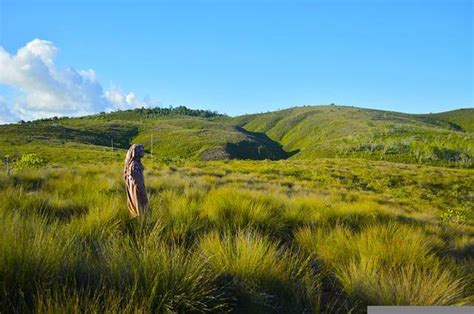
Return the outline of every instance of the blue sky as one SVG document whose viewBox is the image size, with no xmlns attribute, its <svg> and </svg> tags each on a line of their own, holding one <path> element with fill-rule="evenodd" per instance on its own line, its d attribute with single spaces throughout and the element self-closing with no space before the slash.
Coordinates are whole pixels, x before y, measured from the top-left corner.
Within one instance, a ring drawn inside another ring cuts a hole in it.
<svg viewBox="0 0 474 314">
<path fill-rule="evenodd" d="M 333 103 L 416 113 L 444 111 L 473 105 L 472 20 L 473 13 L 471 1 L 457 0 L 404 0 L 250 1 L 46 1 L 0 0 L 0 44 L 3 48 L 4 62 L 0 64 L 6 71 L 0 77 L 0 115 L 25 118 L 57 114 L 75 114 L 99 110 L 147 105 L 175 106 L 179 105 L 216 110 L 232 115 L 273 110 L 298 105 Z M 13 80 L 26 63 L 34 65 L 35 71 Z M 18 57 L 17 51 L 35 39 L 42 40 L 29 45 L 24 59 Z M 94 93 L 109 93 L 105 101 L 100 100 Z M 52 83 L 24 82 L 32 75 L 37 80 Z M 93 77 L 83 74 L 90 69 L 94 72 Z M 59 103 L 49 109 L 48 101 Z M 39 73 L 44 67 L 50 74 Z"/>
</svg>

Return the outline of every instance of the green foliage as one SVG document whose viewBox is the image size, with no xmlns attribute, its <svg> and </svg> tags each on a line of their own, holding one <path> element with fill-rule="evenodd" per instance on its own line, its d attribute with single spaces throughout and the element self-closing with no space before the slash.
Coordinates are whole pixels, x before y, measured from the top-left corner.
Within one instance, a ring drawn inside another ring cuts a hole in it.
<svg viewBox="0 0 474 314">
<path fill-rule="evenodd" d="M 161 107 L 149 108 L 142 108 L 132 109 L 120 111 L 116 111 L 108 114 L 102 113 L 99 115 L 93 116 L 102 119 L 122 119 L 126 120 L 133 119 L 146 119 L 159 117 L 166 116 L 182 116 L 199 117 L 206 118 L 223 116 L 215 111 L 208 110 L 192 109 L 188 108 L 184 106 L 177 106 L 179 107 L 159 108 Z"/>
<path fill-rule="evenodd" d="M 26 169 L 37 169 L 43 167 L 47 164 L 46 160 L 40 156 L 36 154 L 24 154 L 19 159 L 15 161 L 14 166 L 14 170 L 19 171 Z"/>
<path fill-rule="evenodd" d="M 450 223 L 462 223 L 467 221 L 467 217 L 469 212 L 467 208 L 468 207 L 459 207 L 457 208 L 449 208 L 444 211 L 441 215 L 441 218 L 443 222 Z"/>
</svg>

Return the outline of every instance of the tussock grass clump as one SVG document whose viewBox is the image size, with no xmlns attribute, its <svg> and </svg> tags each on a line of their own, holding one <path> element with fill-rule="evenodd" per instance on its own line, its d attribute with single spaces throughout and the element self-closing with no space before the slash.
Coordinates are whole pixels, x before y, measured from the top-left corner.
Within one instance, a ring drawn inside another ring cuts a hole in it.
<svg viewBox="0 0 474 314">
<path fill-rule="evenodd" d="M 44 289 L 52 285 L 58 285 L 66 282 L 66 276 L 69 276 L 67 265 L 75 263 L 76 259 L 68 252 L 69 242 L 67 238 L 58 237 L 60 226 L 56 223 L 52 223 L 39 217 L 23 217 L 19 215 L 11 215 L 0 221 L 0 226 L 2 233 L 0 244 L 0 309 L 14 308 L 26 302 L 32 302 L 31 297 L 39 290 Z"/>
<path fill-rule="evenodd" d="M 387 224 L 369 225 L 359 232 L 355 232 L 344 226 L 338 226 L 334 229 L 315 229 L 305 228 L 298 231 L 295 235 L 295 239 L 300 246 L 315 257 L 321 260 L 328 268 L 333 270 L 344 290 L 349 296 L 366 304 L 399 305 L 443 305 L 454 304 L 459 301 L 464 292 L 465 284 L 461 279 L 455 277 L 456 272 L 453 267 L 439 259 L 432 250 L 433 244 L 430 239 L 425 237 L 419 228 L 410 227 L 391 222 Z"/>
<path fill-rule="evenodd" d="M 295 226 L 297 225 L 313 223 L 319 220 L 322 214 L 326 210 L 329 205 L 327 202 L 327 200 L 321 197 L 313 196 L 306 196 L 304 197 L 296 197 L 290 200 L 284 210 L 283 216 L 286 221 Z"/>
<path fill-rule="evenodd" d="M 250 306 L 267 310 L 271 309 L 281 311 L 301 311 L 311 308 L 316 311 L 319 306 L 319 277 L 312 269 L 309 260 L 281 247 L 278 243 L 265 236 L 260 235 L 254 231 L 240 231 L 235 234 L 226 234 L 222 236 L 214 232 L 203 237 L 199 243 L 199 249 L 209 260 L 212 267 L 222 274 L 223 279 L 229 282 L 234 294 L 238 295 L 237 302 L 242 302 L 239 306 Z"/>
<path fill-rule="evenodd" d="M 236 230 L 249 227 L 264 230 L 275 233 L 282 232 L 285 227 L 284 221 L 281 217 L 286 204 L 284 199 L 274 196 L 252 191 L 227 188 L 223 188 L 210 191 L 206 198 L 201 212 L 202 216 L 208 219 L 213 225 L 222 230 Z"/>
<path fill-rule="evenodd" d="M 0 206 L 0 211 L 11 213 L 19 214 L 25 217 L 34 215 L 51 220 L 69 220 L 71 217 L 84 215 L 88 210 L 87 206 L 75 202 L 71 200 L 49 196 L 44 193 L 34 193 L 26 191 L 21 188 L 17 189 L 12 188 L 8 188 L 0 192 L 0 196 L 5 197 L 4 201 Z"/>
<path fill-rule="evenodd" d="M 361 201 L 347 203 L 339 201 L 332 203 L 322 210 L 317 212 L 319 225 L 335 226 L 339 224 L 349 226 L 354 229 L 359 228 L 364 225 L 376 222 L 386 221 L 389 219 L 388 214 L 384 212 L 379 204 L 369 200 L 359 200 Z"/>
<path fill-rule="evenodd" d="M 198 236 L 198 234 L 206 228 L 206 224 L 202 219 L 199 214 L 200 207 L 202 203 L 203 193 L 198 190 L 186 189 L 183 194 L 179 194 L 174 191 L 166 190 L 161 195 L 161 202 L 156 211 L 158 218 L 162 221 L 164 228 L 164 235 L 169 241 L 183 243 L 193 242 L 191 241 Z"/>
<path fill-rule="evenodd" d="M 129 312 L 205 312 L 223 310 L 227 303 L 216 285 L 217 273 L 211 270 L 206 259 L 180 246 L 167 244 L 162 241 L 162 226 L 144 221 L 132 221 L 128 233 L 121 233 L 117 225 L 104 225 L 101 230 L 87 227 L 81 229 L 76 225 L 71 225 L 66 228 L 58 223 L 50 223 L 35 216 L 25 219 L 17 215 L 1 225 L 5 234 L 0 244 L 0 311 L 12 309 L 30 311 L 33 307 L 38 311 L 51 312 L 68 310 L 106 312 L 112 311 Z"/>
<path fill-rule="evenodd" d="M 132 243 L 120 241 L 108 246 L 106 254 L 107 269 L 110 274 L 110 284 L 112 289 L 126 296 L 126 301 L 125 309 L 132 309 L 137 306 L 149 312 L 188 312 L 193 311 L 202 312 L 215 311 L 225 308 L 226 304 L 225 300 L 215 284 L 217 277 L 217 273 L 211 271 L 206 260 L 180 246 L 169 246 L 158 239 L 160 230 L 153 229 L 144 241 L 138 247 Z"/>
<path fill-rule="evenodd" d="M 1 191 L 0 190 L 0 195 L 2 198 L 2 202 L 0 202 L 0 212 L 7 214 L 15 213 L 20 214 L 24 216 L 28 216 L 36 213 L 40 213 L 46 211 L 51 207 L 49 200 L 42 195 L 38 194 L 29 194 L 22 188 L 15 188 L 10 186 Z"/>
<path fill-rule="evenodd" d="M 88 293 L 80 290 L 70 291 L 66 288 L 57 288 L 52 290 L 38 291 L 36 295 L 32 306 L 36 310 L 35 313 L 46 313 L 50 314 L 57 313 L 102 313 L 106 312 L 111 313 L 131 313 L 129 308 L 127 312 L 122 306 L 123 301 L 121 296 L 111 291 L 106 291 L 94 293 Z M 24 305 L 16 309 L 19 311 L 28 311 L 28 307 Z M 144 310 L 138 307 L 133 310 L 139 312 Z"/>
</svg>

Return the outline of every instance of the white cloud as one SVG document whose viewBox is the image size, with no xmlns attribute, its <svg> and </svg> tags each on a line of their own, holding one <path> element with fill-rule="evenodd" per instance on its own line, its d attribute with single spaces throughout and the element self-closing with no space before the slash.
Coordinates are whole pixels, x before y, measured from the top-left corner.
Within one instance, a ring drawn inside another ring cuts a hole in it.
<svg viewBox="0 0 474 314">
<path fill-rule="evenodd" d="M 113 87 L 105 91 L 98 81 L 93 69 L 77 70 L 71 67 L 63 69 L 57 68 L 54 62 L 58 50 L 51 41 L 35 39 L 18 50 L 16 54 L 10 54 L 4 48 L 0 46 L 0 83 L 8 86 L 19 92 L 20 96 L 7 100 L 2 98 L 0 102 L 0 123 L 18 118 L 28 120 L 45 117 L 66 115 L 75 116 L 117 109 L 126 109 L 151 105 L 149 101 L 139 101 L 133 93 L 125 93 L 117 87 Z"/>
<path fill-rule="evenodd" d="M 128 94 L 124 92 L 119 88 L 115 86 L 110 87 L 105 93 L 105 98 L 113 105 L 113 109 L 127 109 L 133 107 L 148 107 L 152 105 L 152 101 L 146 98 L 142 101 L 138 100 L 136 96 L 133 92 L 128 93 Z"/>
</svg>

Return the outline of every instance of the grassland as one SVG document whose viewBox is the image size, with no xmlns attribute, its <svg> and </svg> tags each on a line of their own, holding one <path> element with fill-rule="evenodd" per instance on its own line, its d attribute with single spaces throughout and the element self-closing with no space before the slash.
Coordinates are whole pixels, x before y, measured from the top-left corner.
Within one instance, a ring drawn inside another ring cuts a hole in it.
<svg viewBox="0 0 474 314">
<path fill-rule="evenodd" d="M 421 305 L 473 304 L 474 256 L 473 191 L 472 170 L 398 164 L 375 161 L 335 159 L 322 159 L 315 161 L 198 161 L 145 159 L 146 181 L 153 214 L 143 220 L 131 220 L 128 215 L 121 176 L 121 152 L 104 151 L 101 159 L 69 161 L 61 157 L 41 169 L 18 171 L 9 176 L 0 175 L 0 231 L 0 311 L 75 312 L 190 312 L 248 311 L 259 312 L 332 312 L 363 311 L 368 304 Z"/>
</svg>

